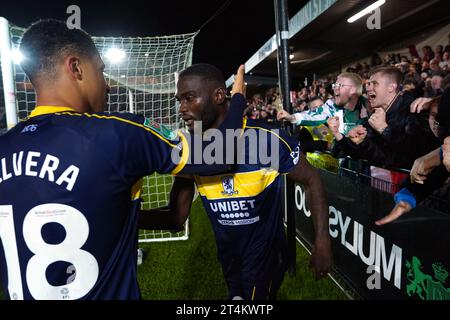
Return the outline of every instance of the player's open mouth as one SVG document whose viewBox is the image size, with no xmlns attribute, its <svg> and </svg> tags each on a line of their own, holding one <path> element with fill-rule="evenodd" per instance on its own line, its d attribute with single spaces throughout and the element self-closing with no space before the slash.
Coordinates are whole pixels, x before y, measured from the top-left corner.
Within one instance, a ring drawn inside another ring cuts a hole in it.
<svg viewBox="0 0 450 320">
<path fill-rule="evenodd" d="M 183 116 L 182 117 L 183 121 L 184 121 L 186 126 L 191 127 L 195 124 L 194 123 L 195 119 L 191 116 L 187 115 Z"/>
<path fill-rule="evenodd" d="M 188 119 L 190 120 L 185 120 L 185 122 L 186 126 L 191 127 L 194 125 L 194 119 Z"/>
<path fill-rule="evenodd" d="M 373 101 L 376 97 L 376 94 L 372 92 L 370 93 L 368 93 L 368 97 L 369 101 Z"/>
</svg>

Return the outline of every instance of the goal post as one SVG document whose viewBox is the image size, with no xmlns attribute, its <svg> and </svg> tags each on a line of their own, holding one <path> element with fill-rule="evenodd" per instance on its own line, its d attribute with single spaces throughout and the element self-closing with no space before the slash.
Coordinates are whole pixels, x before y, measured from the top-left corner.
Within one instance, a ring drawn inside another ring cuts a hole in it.
<svg viewBox="0 0 450 320">
<path fill-rule="evenodd" d="M 11 40 L 8 20 L 0 16 L 0 50 L 2 85 L 3 85 L 4 109 L 6 116 L 6 128 L 8 129 L 17 124 L 16 101 L 15 87 L 12 52 L 11 47 Z"/>
<path fill-rule="evenodd" d="M 105 64 L 104 76 L 111 89 L 106 112 L 130 112 L 143 115 L 174 130 L 178 130 L 182 126 L 178 113 L 178 104 L 175 97 L 178 73 L 191 65 L 194 42 L 197 33 L 149 37 L 92 37 Z M 14 57 L 18 52 L 20 41 L 25 29 L 13 25 L 5 19 L 0 17 L 1 71 L 8 128 L 12 127 L 19 121 L 26 119 L 35 106 L 36 100 L 34 89 L 19 64 L 20 57 Z M 142 197 L 142 208 L 146 210 L 167 205 L 173 179 L 171 175 L 154 174 L 144 178 Z M 183 232 L 173 233 L 164 230 L 158 231 L 140 231 L 139 242 L 174 240 L 183 240 L 188 238 L 188 222 Z"/>
</svg>

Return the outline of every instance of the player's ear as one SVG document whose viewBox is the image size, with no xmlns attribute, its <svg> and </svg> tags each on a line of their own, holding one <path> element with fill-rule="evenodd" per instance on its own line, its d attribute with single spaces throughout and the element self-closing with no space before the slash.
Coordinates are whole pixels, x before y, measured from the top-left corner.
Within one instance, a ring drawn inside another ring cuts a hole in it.
<svg viewBox="0 0 450 320">
<path fill-rule="evenodd" d="M 214 97 L 216 104 L 223 104 L 226 98 L 226 92 L 224 88 L 217 88 L 214 92 Z"/>
<path fill-rule="evenodd" d="M 82 80 L 82 71 L 81 64 L 79 58 L 78 58 L 74 56 L 68 56 L 65 61 L 65 65 L 69 73 L 72 78 L 78 80 Z"/>
</svg>

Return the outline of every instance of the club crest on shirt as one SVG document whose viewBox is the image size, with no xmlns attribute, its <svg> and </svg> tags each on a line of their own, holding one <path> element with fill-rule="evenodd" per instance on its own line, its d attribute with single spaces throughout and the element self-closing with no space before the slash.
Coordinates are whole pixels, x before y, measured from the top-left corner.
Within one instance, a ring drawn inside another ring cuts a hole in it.
<svg viewBox="0 0 450 320">
<path fill-rule="evenodd" d="M 299 160 L 300 154 L 300 145 L 298 145 L 293 152 L 290 153 L 290 155 L 292 159 L 294 165 L 298 165 L 297 164 Z"/>
<path fill-rule="evenodd" d="M 176 132 L 171 130 L 165 126 L 158 123 L 148 118 L 145 118 L 144 125 L 144 126 L 149 128 L 161 135 L 163 137 L 169 140 L 174 140 L 178 137 Z"/>
<path fill-rule="evenodd" d="M 234 188 L 234 180 L 233 176 L 226 176 L 222 178 L 222 183 L 223 189 L 222 194 L 225 195 L 231 196 L 235 194 L 238 194 L 238 191 L 235 191 Z"/>
</svg>

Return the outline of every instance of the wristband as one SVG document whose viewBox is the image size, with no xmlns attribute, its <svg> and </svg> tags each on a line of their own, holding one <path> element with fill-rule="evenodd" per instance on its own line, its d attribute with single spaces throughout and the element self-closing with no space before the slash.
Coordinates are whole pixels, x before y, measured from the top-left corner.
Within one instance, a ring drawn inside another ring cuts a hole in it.
<svg viewBox="0 0 450 320">
<path fill-rule="evenodd" d="M 414 195 L 406 188 L 404 188 L 402 189 L 394 195 L 394 199 L 396 204 L 397 204 L 401 201 L 407 202 L 411 207 L 411 208 L 415 208 L 416 206 L 416 199 Z"/>
</svg>

